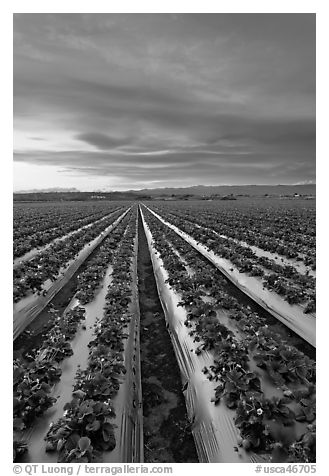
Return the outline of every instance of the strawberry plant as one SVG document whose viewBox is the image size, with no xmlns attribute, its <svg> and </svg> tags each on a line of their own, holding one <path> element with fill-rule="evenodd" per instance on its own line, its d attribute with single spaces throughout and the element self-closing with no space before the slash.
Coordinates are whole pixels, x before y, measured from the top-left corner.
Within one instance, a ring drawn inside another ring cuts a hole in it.
<svg viewBox="0 0 329 476">
<path fill-rule="evenodd" d="M 208 379 L 218 382 L 212 400 L 216 405 L 223 403 L 236 411 L 236 424 L 241 434 L 240 444 L 246 449 L 269 454 L 276 451 L 282 443 L 281 434 L 286 426 L 294 426 L 298 418 L 306 422 L 306 412 L 309 419 L 313 418 L 312 406 L 306 407 L 306 399 L 314 398 L 314 391 L 310 388 L 315 379 L 315 366 L 313 361 L 295 347 L 290 345 L 284 335 L 279 333 L 276 326 L 268 325 L 266 317 L 243 304 L 231 293 L 225 281 L 218 277 L 213 267 L 197 256 L 186 242 L 145 209 L 145 217 L 151 229 L 154 242 L 169 276 L 168 282 L 181 297 L 180 305 L 186 309 L 187 318 L 184 324 L 189 330 L 189 335 L 199 344 L 195 351 L 199 355 L 206 350 L 212 356 L 215 362 L 202 370 Z M 282 398 L 267 398 L 262 394 L 261 374 L 249 371 L 251 359 L 271 378 L 277 390 L 282 389 Z M 272 285 L 278 288 L 289 279 L 295 279 L 296 272 L 292 267 L 273 264 L 273 268 L 277 273 L 282 271 L 284 279 L 278 281 L 274 272 Z M 220 321 L 223 314 L 234 320 L 239 331 L 239 338 Z M 242 269 L 244 262 L 222 246 L 225 257 L 236 259 Z M 302 396 L 296 394 L 295 389 L 306 385 L 311 394 Z M 182 267 L 183 259 L 192 269 L 192 274 Z M 240 250 L 242 255 L 251 259 L 251 253 Z M 173 253 L 174 248 L 179 249 L 180 257 Z M 201 232 L 196 237 L 201 243 L 203 239 Z M 303 278 L 297 278 L 306 285 L 309 281 Z M 262 260 L 263 264 L 268 264 L 267 260 Z M 216 240 L 211 243 L 215 246 Z"/>
<path fill-rule="evenodd" d="M 115 416 L 114 410 L 109 403 L 100 402 L 92 399 L 85 399 L 86 395 L 81 389 L 73 393 L 73 399 L 64 406 L 65 413 L 63 417 L 49 429 L 45 438 L 47 442 L 46 451 L 57 451 L 59 455 L 58 462 L 91 462 L 96 460 L 99 456 L 99 451 L 110 451 L 115 448 L 115 444 L 114 426 L 111 421 Z"/>
<path fill-rule="evenodd" d="M 132 240 L 135 234 L 135 224 L 132 220 L 129 224 L 122 243 L 112 256 L 112 283 L 107 292 L 103 318 L 96 321 L 95 327 L 94 338 L 88 345 L 90 349 L 87 368 L 77 372 L 71 401 L 64 406 L 64 416 L 51 426 L 46 436 L 47 445 L 45 451 L 57 451 L 59 462 L 94 462 L 99 460 L 103 451 L 112 451 L 116 445 L 113 420 L 115 414 L 111 399 L 116 396 L 126 372 L 123 362 L 124 341 L 128 336 L 125 329 L 130 320 L 127 310 L 128 306 L 131 301 L 131 261 L 130 257 L 133 253 Z"/>
<path fill-rule="evenodd" d="M 292 443 L 288 448 L 288 461 L 291 462 L 309 463 L 315 461 L 316 453 L 316 428 L 313 424 L 307 426 L 307 430 L 297 441 Z"/>
</svg>

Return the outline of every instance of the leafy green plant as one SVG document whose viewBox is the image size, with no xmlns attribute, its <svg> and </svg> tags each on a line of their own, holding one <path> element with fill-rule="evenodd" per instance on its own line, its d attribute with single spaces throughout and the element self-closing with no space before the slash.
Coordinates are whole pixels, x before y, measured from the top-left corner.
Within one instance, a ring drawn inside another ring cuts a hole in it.
<svg viewBox="0 0 329 476">
<path fill-rule="evenodd" d="M 241 398 L 237 405 L 235 423 L 240 431 L 241 437 L 240 445 L 244 447 L 245 450 L 264 450 L 269 451 L 273 442 L 273 439 L 270 433 L 270 431 L 264 420 L 266 415 L 269 415 L 268 401 L 257 392 L 246 392 L 245 396 Z"/>
<path fill-rule="evenodd" d="M 35 417 L 40 415 L 47 409 L 55 403 L 56 399 L 50 396 L 52 386 L 59 378 L 62 372 L 51 362 L 41 362 L 37 361 L 32 363 L 27 366 L 23 364 L 20 360 L 16 360 L 14 364 L 14 422 L 15 430 L 22 430 L 33 421 Z"/>
<path fill-rule="evenodd" d="M 306 422 L 310 423 L 314 421 L 316 412 L 315 403 L 314 398 L 302 398 L 299 402 L 299 403 L 296 410 L 295 411 L 295 419 L 300 422 L 306 421 Z"/>
<path fill-rule="evenodd" d="M 222 398 L 226 404 L 229 408 L 236 408 L 237 404 L 243 394 L 244 396 L 248 391 L 252 391 L 260 392 L 260 381 L 258 376 L 251 372 L 246 372 L 240 367 L 238 370 L 234 369 L 228 372 L 222 377 L 222 381 L 215 390 L 215 396 L 214 400 L 215 404 L 219 403 Z"/>
<path fill-rule="evenodd" d="M 316 428 L 314 424 L 308 425 L 307 430 L 300 438 L 300 439 L 290 445 L 288 449 L 289 462 L 312 463 L 316 462 Z"/>
<path fill-rule="evenodd" d="M 82 390 L 73 391 L 73 399 L 68 403 L 64 407 L 65 412 L 63 417 L 49 429 L 45 439 L 47 442 L 46 451 L 57 451 L 59 454 L 59 462 L 90 462 L 97 458 L 99 451 L 111 451 L 115 448 L 115 444 L 114 426 L 111 421 L 115 416 L 114 410 L 110 404 L 89 399 L 85 399 L 86 395 Z"/>
<path fill-rule="evenodd" d="M 287 405 L 287 399 L 274 397 L 270 401 L 270 408 L 271 416 L 272 420 L 281 421 L 285 426 L 292 425 L 295 418 L 295 414 Z"/>
<path fill-rule="evenodd" d="M 56 402 L 56 398 L 50 397 L 51 387 L 47 383 L 36 380 L 30 380 L 26 377 L 16 388 L 14 399 L 14 429 L 21 430 L 31 423 L 35 418 L 43 413 Z"/>
</svg>

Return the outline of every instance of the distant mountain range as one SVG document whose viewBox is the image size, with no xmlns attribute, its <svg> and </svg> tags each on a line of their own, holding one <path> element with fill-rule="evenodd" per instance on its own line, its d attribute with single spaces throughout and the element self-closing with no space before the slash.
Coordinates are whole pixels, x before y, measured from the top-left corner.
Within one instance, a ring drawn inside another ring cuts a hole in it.
<svg viewBox="0 0 329 476">
<path fill-rule="evenodd" d="M 262 196 L 266 194 L 271 195 L 292 195 L 296 193 L 303 195 L 315 195 L 316 189 L 316 184 L 304 184 L 302 185 L 241 185 L 206 186 L 200 185 L 188 187 L 176 188 L 161 188 L 137 190 L 133 190 L 129 191 L 139 194 L 146 194 L 153 197 L 156 196 L 185 195 L 209 196 L 217 194 L 220 195 L 239 195 Z"/>
<path fill-rule="evenodd" d="M 105 191 L 82 192 L 74 188 L 54 188 L 14 192 L 14 201 L 33 201 L 84 200 L 97 199 L 120 200 L 127 200 L 158 199 L 162 197 L 181 198 L 188 197 L 191 199 L 201 197 L 222 196 L 263 196 L 267 195 L 272 196 L 291 196 L 295 194 L 316 196 L 316 184 L 304 184 L 302 185 L 245 185 L 239 186 L 235 185 L 229 186 L 205 186 L 201 185 L 188 187 L 174 188 L 160 188 L 150 189 L 106 192 Z"/>
<path fill-rule="evenodd" d="M 75 192 L 79 192 L 79 190 L 75 188 L 64 188 L 56 187 L 54 188 L 38 189 L 24 190 L 13 192 L 18 194 L 25 193 L 60 193 Z"/>
<path fill-rule="evenodd" d="M 91 192 L 69 191 L 64 191 L 56 189 L 56 191 L 46 191 L 26 192 L 14 193 L 13 198 L 14 202 L 49 201 L 47 202 L 68 201 L 76 201 L 99 200 L 124 200 L 137 201 L 151 199 L 150 195 L 145 195 L 127 191 L 123 192 Z"/>
</svg>

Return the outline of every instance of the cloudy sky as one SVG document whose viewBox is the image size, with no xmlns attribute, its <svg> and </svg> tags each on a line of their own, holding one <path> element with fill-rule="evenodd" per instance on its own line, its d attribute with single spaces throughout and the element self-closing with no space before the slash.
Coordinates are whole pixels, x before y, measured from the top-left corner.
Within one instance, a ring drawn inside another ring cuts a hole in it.
<svg viewBox="0 0 329 476">
<path fill-rule="evenodd" d="M 54 187 L 75 187 L 81 190 L 110 189 L 115 190 L 194 185 L 303 183 L 315 180 L 315 15 L 291 14 L 14 14 L 14 190 Z"/>
</svg>

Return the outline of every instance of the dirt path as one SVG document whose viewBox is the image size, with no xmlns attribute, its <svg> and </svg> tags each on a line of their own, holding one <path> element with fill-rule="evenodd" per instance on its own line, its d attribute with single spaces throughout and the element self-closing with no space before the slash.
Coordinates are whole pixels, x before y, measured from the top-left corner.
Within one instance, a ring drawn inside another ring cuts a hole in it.
<svg viewBox="0 0 329 476">
<path fill-rule="evenodd" d="M 151 463 L 190 462 L 198 462 L 195 446 L 187 416 L 180 375 L 169 334 L 166 328 L 165 319 L 158 295 L 147 243 L 141 220 L 139 216 L 139 243 L 138 262 L 139 296 L 141 319 L 140 337 L 141 341 L 141 357 L 144 427 L 144 442 L 145 462 Z"/>
</svg>

